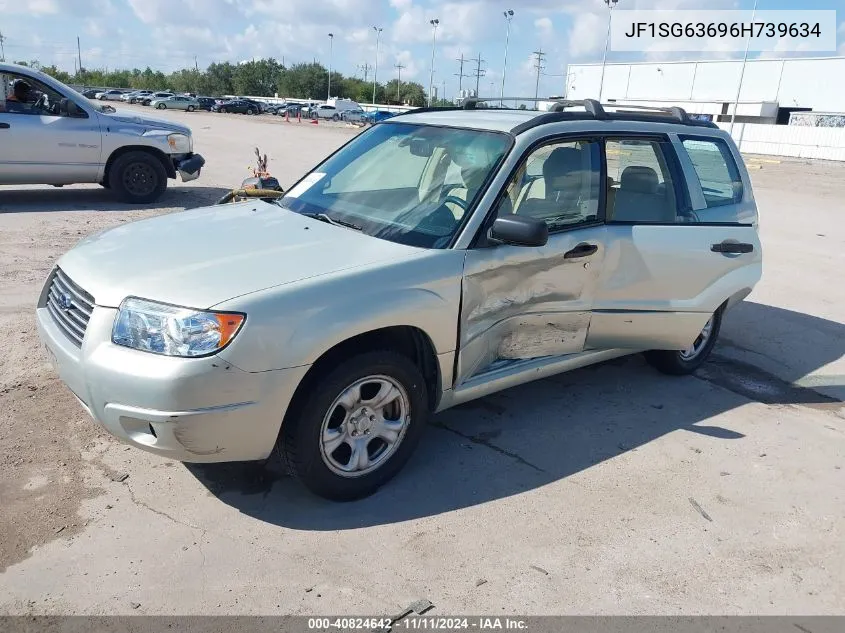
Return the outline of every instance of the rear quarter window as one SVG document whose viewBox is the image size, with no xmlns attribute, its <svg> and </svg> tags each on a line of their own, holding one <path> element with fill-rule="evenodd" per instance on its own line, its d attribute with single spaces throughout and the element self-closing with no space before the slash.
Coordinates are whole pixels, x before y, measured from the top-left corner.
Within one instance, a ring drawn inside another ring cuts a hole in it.
<svg viewBox="0 0 845 633">
<path fill-rule="evenodd" d="M 743 197 L 743 186 L 739 171 L 731 153 L 726 143 L 720 139 L 688 138 L 682 138 L 683 146 L 692 163 L 699 180 L 706 203 L 707 208 L 711 208 L 740 203 Z"/>
</svg>

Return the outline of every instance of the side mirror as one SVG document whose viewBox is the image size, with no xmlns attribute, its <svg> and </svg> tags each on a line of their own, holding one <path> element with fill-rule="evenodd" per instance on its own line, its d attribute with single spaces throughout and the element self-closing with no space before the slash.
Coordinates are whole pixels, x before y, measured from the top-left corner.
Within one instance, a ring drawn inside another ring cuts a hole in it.
<svg viewBox="0 0 845 633">
<path fill-rule="evenodd" d="M 519 246 L 535 247 L 544 246 L 548 240 L 548 226 L 544 221 L 528 217 L 516 215 L 509 215 L 504 217 L 500 217 L 495 220 L 490 231 L 490 239 L 504 243 Z"/>
</svg>

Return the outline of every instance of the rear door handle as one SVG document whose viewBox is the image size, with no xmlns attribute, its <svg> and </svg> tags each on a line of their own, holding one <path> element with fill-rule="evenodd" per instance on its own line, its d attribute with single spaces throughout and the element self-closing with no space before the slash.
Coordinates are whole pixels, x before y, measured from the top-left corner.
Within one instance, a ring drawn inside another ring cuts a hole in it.
<svg viewBox="0 0 845 633">
<path fill-rule="evenodd" d="M 753 245 L 748 243 L 741 243 L 724 241 L 724 242 L 713 244 L 711 247 L 711 251 L 720 253 L 729 254 L 751 253 L 754 249 Z"/>
<path fill-rule="evenodd" d="M 594 244 L 582 243 L 576 246 L 572 249 L 564 254 L 564 259 L 569 259 L 585 257 L 595 254 L 598 250 L 598 246 Z"/>
<path fill-rule="evenodd" d="M 1 122 L 0 123 L 0 129 L 8 129 L 11 127 L 9 123 Z"/>
</svg>

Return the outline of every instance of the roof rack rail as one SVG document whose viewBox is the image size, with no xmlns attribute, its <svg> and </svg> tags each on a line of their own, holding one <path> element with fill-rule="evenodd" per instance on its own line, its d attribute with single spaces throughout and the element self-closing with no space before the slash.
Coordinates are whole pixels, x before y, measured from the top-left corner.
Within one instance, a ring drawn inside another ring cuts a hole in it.
<svg viewBox="0 0 845 633">
<path fill-rule="evenodd" d="M 682 108 L 677 106 L 666 107 L 648 106 L 620 104 L 614 103 L 607 103 L 606 106 L 617 108 L 617 113 L 623 113 L 627 110 L 629 111 L 633 110 L 667 114 L 670 115 L 680 123 L 684 124 L 688 124 L 690 120 L 688 113 Z"/>
</svg>

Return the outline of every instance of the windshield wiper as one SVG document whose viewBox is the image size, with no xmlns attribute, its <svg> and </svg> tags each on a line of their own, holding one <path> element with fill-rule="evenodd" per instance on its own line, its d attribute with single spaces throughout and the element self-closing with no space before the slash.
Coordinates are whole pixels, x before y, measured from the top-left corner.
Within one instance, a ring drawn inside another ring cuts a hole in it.
<svg viewBox="0 0 845 633">
<path fill-rule="evenodd" d="M 362 231 L 364 228 L 352 223 L 335 219 L 324 213 L 303 213 L 304 216 L 315 219 L 334 225 L 352 229 L 358 231 Z"/>
</svg>

